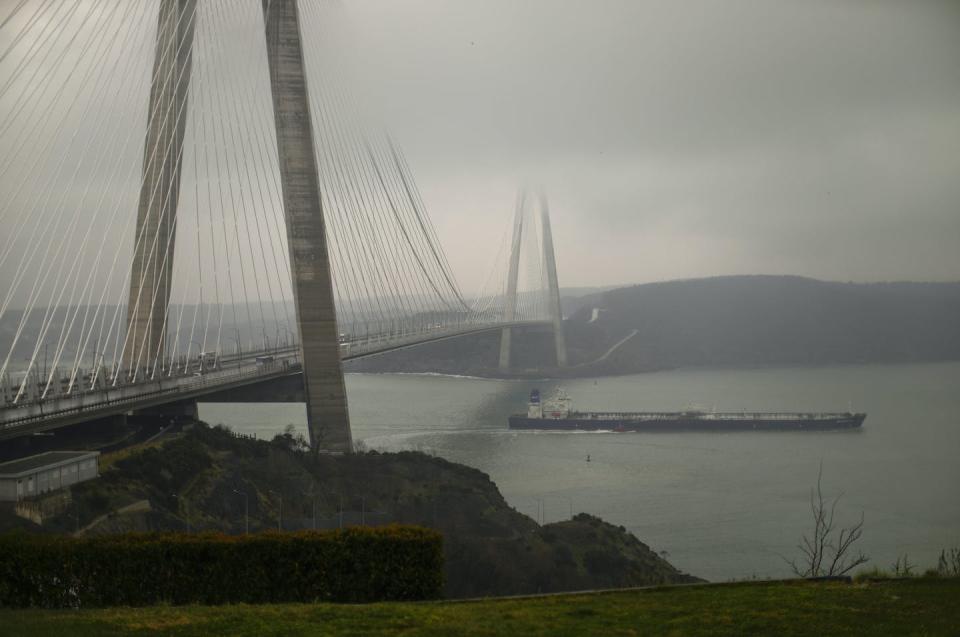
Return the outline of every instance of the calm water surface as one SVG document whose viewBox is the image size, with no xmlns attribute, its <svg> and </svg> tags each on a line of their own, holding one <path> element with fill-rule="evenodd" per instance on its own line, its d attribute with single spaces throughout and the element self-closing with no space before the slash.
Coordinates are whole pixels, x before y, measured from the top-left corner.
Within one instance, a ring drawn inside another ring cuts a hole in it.
<svg viewBox="0 0 960 637">
<path fill-rule="evenodd" d="M 563 382 L 578 410 L 678 410 L 694 404 L 711 410 L 846 411 L 849 407 L 869 414 L 861 432 L 787 433 L 760 432 L 650 434 L 613 433 L 510 432 L 505 421 L 511 412 L 524 411 L 529 389 L 551 390 L 557 382 L 502 381 L 415 375 L 347 375 L 354 438 L 380 450 L 418 449 L 478 468 L 491 476 L 511 505 L 535 518 L 542 509 L 545 522 L 567 518 L 570 510 L 585 511 L 624 526 L 657 551 L 665 551 L 676 567 L 711 580 L 788 575 L 782 556 L 794 557 L 800 534 L 810 526 L 809 496 L 822 460 L 825 493 L 842 496 L 837 513 L 842 523 L 855 522 L 863 511 L 866 527 L 860 544 L 876 566 L 887 567 L 904 552 L 922 567 L 934 566 L 941 547 L 960 545 L 960 363 L 748 370 L 690 370 Z M 290 424 L 305 430 L 304 405 L 216 405 L 201 406 L 202 419 L 268 438 Z"/>
</svg>

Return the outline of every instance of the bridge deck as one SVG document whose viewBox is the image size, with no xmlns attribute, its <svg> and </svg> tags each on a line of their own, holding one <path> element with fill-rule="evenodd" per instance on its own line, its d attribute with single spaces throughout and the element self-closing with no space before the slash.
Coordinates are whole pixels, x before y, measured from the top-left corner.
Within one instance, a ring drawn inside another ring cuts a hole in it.
<svg viewBox="0 0 960 637">
<path fill-rule="evenodd" d="M 73 391 L 69 395 L 52 397 L 44 400 L 7 405 L 0 409 L 0 440 L 46 431 L 161 405 L 190 400 L 206 395 L 302 373 L 297 346 L 264 351 L 257 351 L 221 357 L 217 369 L 196 373 L 190 373 L 84 391 Z M 341 360 L 351 360 L 447 339 L 511 327 L 549 325 L 547 321 L 517 321 L 510 323 L 479 325 L 466 325 L 420 333 L 382 336 L 340 344 Z"/>
</svg>

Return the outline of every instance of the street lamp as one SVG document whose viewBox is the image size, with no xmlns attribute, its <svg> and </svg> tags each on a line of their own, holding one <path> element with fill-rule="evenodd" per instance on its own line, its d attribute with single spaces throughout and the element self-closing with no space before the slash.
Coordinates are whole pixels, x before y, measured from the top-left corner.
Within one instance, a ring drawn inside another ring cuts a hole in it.
<svg viewBox="0 0 960 637">
<path fill-rule="evenodd" d="M 47 371 L 48 349 L 49 341 L 44 343 L 44 363 L 43 368 L 44 370 L 43 375 L 45 379 L 48 376 Z"/>
<path fill-rule="evenodd" d="M 236 333 L 237 336 L 234 339 L 237 345 L 237 351 L 238 358 L 242 358 L 242 345 L 240 339 L 240 332 L 239 328 L 235 327 L 233 329 Z"/>
<path fill-rule="evenodd" d="M 203 349 L 202 344 L 196 341 L 191 341 L 191 345 L 196 345 L 199 355 L 199 371 L 202 372 L 204 363 Z M 190 363 L 189 358 L 189 351 L 188 353 L 187 360 L 185 366 L 185 371 L 189 370 Z"/>
<path fill-rule="evenodd" d="M 240 495 L 244 495 L 245 505 L 245 534 L 249 534 L 249 515 L 248 496 L 246 492 L 242 492 L 238 490 L 234 489 L 233 492 Z"/>
</svg>

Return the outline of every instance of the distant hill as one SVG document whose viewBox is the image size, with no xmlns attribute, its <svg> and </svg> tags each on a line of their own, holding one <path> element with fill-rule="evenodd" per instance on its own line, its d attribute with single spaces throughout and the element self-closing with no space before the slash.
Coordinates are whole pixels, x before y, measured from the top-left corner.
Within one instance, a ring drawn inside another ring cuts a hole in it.
<svg viewBox="0 0 960 637">
<path fill-rule="evenodd" d="M 812 365 L 960 360 L 960 283 L 903 282 L 870 284 L 826 282 L 801 277 L 756 275 L 681 280 L 625 287 L 580 297 L 565 322 L 571 365 L 566 375 L 619 374 L 689 366 Z M 450 373 L 495 374 L 498 334 L 489 334 L 465 339 L 458 339 L 358 362 L 354 367 L 369 371 L 433 371 Z M 518 337 L 517 367 L 532 369 L 552 366 L 549 334 L 527 333 Z"/>
<path fill-rule="evenodd" d="M 590 299 L 599 294 L 620 287 L 618 286 L 594 286 L 592 287 L 561 287 L 559 291 L 560 292 L 562 309 L 565 316 L 570 316 L 583 307 L 584 301 Z"/>
</svg>

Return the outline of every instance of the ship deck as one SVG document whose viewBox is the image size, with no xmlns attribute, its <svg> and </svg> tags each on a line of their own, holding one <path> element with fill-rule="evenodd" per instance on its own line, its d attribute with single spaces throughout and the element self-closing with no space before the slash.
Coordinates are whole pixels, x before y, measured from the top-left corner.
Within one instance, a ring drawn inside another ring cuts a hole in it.
<svg viewBox="0 0 960 637">
<path fill-rule="evenodd" d="M 739 421 L 743 420 L 758 421 L 809 421 L 832 420 L 857 417 L 866 415 L 847 412 L 840 413 L 820 412 L 744 412 L 570 412 L 564 419 L 576 420 L 615 421 L 646 421 L 686 419 L 714 420 L 719 421 Z"/>
</svg>

